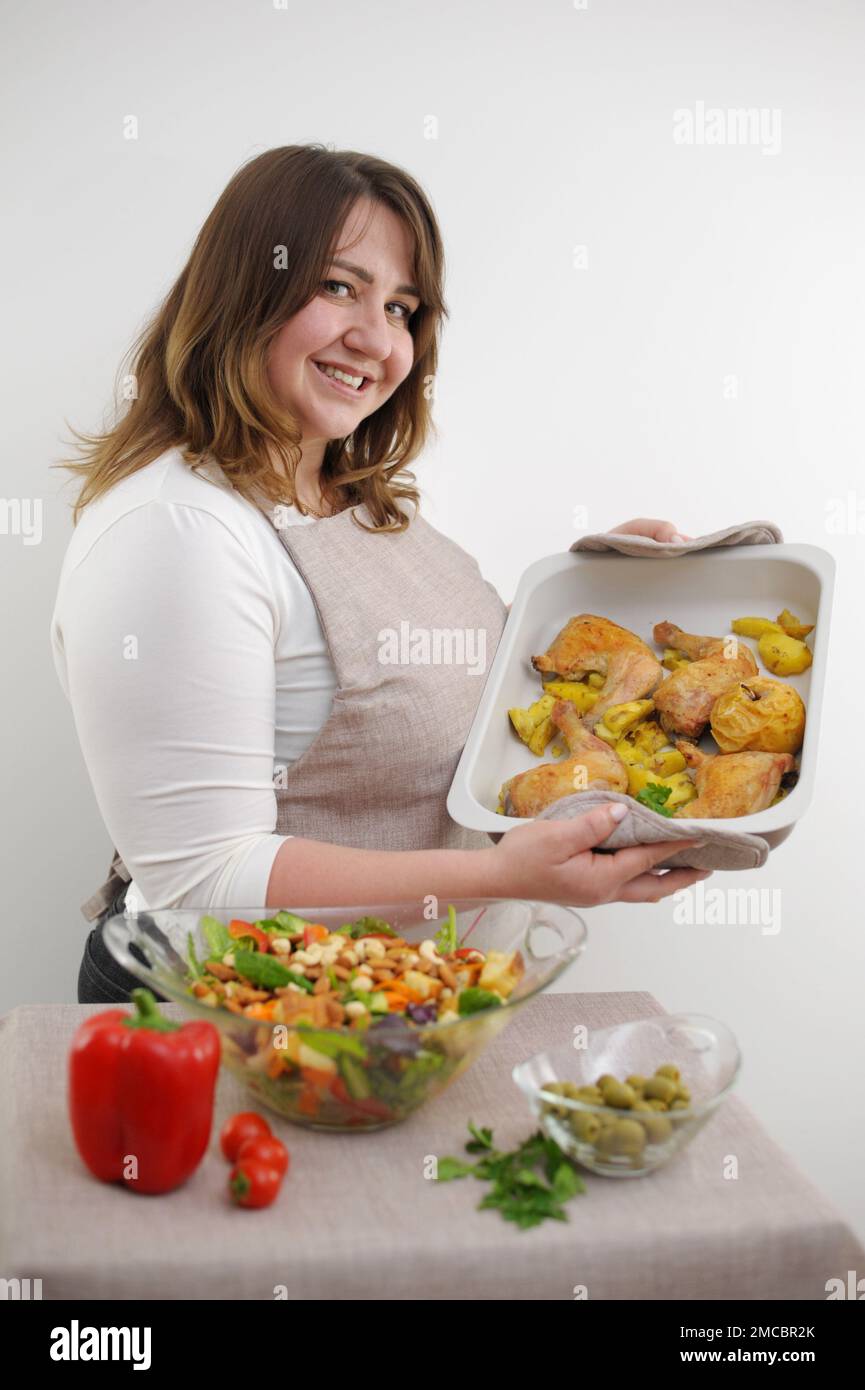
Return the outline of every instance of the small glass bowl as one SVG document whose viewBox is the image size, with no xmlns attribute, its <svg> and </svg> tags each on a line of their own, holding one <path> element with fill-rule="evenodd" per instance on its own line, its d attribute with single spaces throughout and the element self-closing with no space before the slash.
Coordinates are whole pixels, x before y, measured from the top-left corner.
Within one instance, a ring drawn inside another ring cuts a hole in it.
<svg viewBox="0 0 865 1390">
<path fill-rule="evenodd" d="M 736 1039 L 724 1023 L 704 1015 L 683 1014 L 654 1016 L 593 1032 L 585 1049 L 574 1044 L 538 1054 L 516 1066 L 512 1074 L 543 1129 L 569 1157 L 593 1172 L 614 1177 L 640 1177 L 658 1168 L 680 1151 L 712 1116 L 738 1080 L 742 1060 Z M 621 1081 L 634 1074 L 651 1077 L 662 1064 L 675 1064 L 692 1097 L 686 1108 L 649 1111 L 613 1108 L 545 1090 L 549 1082 L 572 1082 L 579 1086 L 594 1085 L 603 1074 L 611 1074 Z"/>
</svg>

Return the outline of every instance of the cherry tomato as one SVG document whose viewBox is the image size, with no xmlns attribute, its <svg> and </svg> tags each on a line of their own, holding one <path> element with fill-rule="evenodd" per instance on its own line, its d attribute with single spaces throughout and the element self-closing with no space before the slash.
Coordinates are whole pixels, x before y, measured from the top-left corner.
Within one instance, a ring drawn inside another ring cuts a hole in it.
<svg viewBox="0 0 865 1390">
<path fill-rule="evenodd" d="M 246 1158 L 254 1158 L 278 1169 L 280 1177 L 284 1177 L 288 1170 L 290 1161 L 289 1153 L 285 1145 L 274 1135 L 264 1135 L 247 1138 L 241 1143 L 237 1156 L 237 1163 L 242 1164 Z"/>
<path fill-rule="evenodd" d="M 253 1157 L 247 1157 L 237 1162 L 232 1169 L 229 1178 L 229 1191 L 234 1202 L 238 1205 L 250 1208 L 260 1208 L 270 1205 L 274 1200 L 279 1190 L 282 1179 L 279 1170 L 272 1164 Z"/>
<path fill-rule="evenodd" d="M 229 1162 L 236 1163 L 240 1147 L 245 1140 L 255 1137 L 271 1137 L 270 1127 L 265 1119 L 256 1112 L 240 1112 L 230 1117 L 221 1131 L 220 1144 L 223 1155 Z"/>
</svg>

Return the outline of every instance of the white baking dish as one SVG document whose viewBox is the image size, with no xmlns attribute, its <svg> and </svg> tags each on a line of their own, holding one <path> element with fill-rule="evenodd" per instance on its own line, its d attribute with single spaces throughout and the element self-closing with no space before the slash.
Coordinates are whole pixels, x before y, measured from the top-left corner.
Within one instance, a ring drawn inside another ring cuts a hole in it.
<svg viewBox="0 0 865 1390">
<path fill-rule="evenodd" d="M 568 551 L 539 560 L 523 574 L 449 792 L 448 812 L 459 825 L 496 834 L 527 822 L 497 813 L 498 792 L 505 779 L 540 763 L 515 734 L 507 714 L 509 707 L 526 707 L 543 694 L 540 674 L 531 667 L 531 655 L 543 653 L 569 618 L 584 612 L 607 618 L 639 635 L 660 658 L 661 650 L 652 640 L 653 625 L 665 619 L 692 633 L 716 636 L 728 635 L 732 619 L 745 616 L 775 617 L 786 607 L 815 628 L 807 640 L 813 652 L 813 665 L 800 676 L 786 678 L 799 692 L 806 706 L 807 720 L 797 785 L 776 805 L 756 814 L 736 818 L 687 821 L 681 823 L 760 835 L 773 847 L 786 837 L 811 800 L 815 773 L 835 568 L 833 556 L 817 546 L 787 543 L 733 546 L 695 551 L 671 558 L 629 556 L 611 552 Z M 768 674 L 758 656 L 756 641 L 740 637 L 752 650 L 761 674 Z M 709 732 L 699 742 L 706 752 L 719 752 Z"/>
</svg>

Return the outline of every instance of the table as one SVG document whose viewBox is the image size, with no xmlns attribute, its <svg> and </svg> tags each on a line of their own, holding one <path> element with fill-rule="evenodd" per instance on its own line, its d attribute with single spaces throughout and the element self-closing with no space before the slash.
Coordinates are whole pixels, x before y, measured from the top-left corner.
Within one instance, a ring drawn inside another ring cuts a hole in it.
<svg viewBox="0 0 865 1390">
<path fill-rule="evenodd" d="M 100 1005 L 23 1005 L 0 1019 L 0 1276 L 41 1278 L 43 1299 L 563 1299 L 678 1299 L 824 1300 L 826 1280 L 865 1268 L 865 1253 L 839 1214 L 767 1135 L 745 1104 L 732 1095 L 687 1148 L 666 1167 L 645 1178 L 623 1181 L 584 1172 L 587 1191 L 568 1203 L 569 1220 L 521 1231 L 495 1212 L 475 1209 L 487 1186 L 472 1178 L 439 1184 L 424 1176 L 427 1156 L 464 1155 L 468 1119 L 493 1128 L 496 1146 L 512 1148 L 537 1127 L 510 1075 L 515 1062 L 571 1038 L 576 1022 L 595 1029 L 664 1011 L 651 994 L 633 993 L 544 994 L 524 1005 L 501 1036 L 448 1090 L 398 1127 L 369 1134 L 324 1134 L 296 1127 L 264 1111 L 291 1151 L 292 1169 L 274 1206 L 257 1212 L 235 1208 L 226 1197 L 227 1170 L 215 1137 L 228 1114 L 257 1105 L 235 1077 L 223 1070 L 218 1085 L 213 1137 L 203 1163 L 184 1187 L 163 1196 L 145 1196 L 97 1181 L 84 1167 L 73 1145 L 66 1109 L 66 1053 L 75 1028 Z M 738 1158 L 738 1179 L 723 1177 L 725 1158 Z M 165 1005 L 168 1017 L 183 1018 L 181 1006 Z"/>
</svg>

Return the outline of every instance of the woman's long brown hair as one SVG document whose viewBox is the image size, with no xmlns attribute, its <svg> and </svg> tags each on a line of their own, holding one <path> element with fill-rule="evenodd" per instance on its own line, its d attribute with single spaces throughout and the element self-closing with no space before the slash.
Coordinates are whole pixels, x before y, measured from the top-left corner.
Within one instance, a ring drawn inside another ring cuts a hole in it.
<svg viewBox="0 0 865 1390">
<path fill-rule="evenodd" d="M 386 206 L 403 219 L 414 245 L 413 277 L 423 300 L 408 322 L 414 341 L 414 368 L 389 399 L 347 437 L 327 442 L 319 481 L 322 495 L 335 511 L 364 502 L 374 520 L 374 530 L 404 530 L 410 520 L 396 499 L 420 503 L 415 479 L 405 466 L 420 454 L 433 425 L 430 402 L 437 366 L 441 323 L 448 313 L 443 297 L 444 255 L 436 217 L 424 192 L 407 172 L 374 156 L 312 144 L 277 147 L 246 162 L 232 178 L 202 226 L 185 267 L 165 299 L 127 353 L 130 368 L 124 372 L 115 422 L 105 433 L 89 435 L 70 426 L 82 459 L 53 464 L 85 479 L 72 511 L 75 525 L 83 509 L 121 479 L 141 469 L 170 447 L 180 447 L 185 461 L 194 470 L 214 458 L 236 490 L 251 501 L 254 491 L 276 504 L 295 501 L 294 476 L 301 454 L 299 424 L 277 402 L 267 380 L 266 362 L 269 345 L 282 326 L 318 293 L 348 213 L 360 197 Z M 287 478 L 274 469 L 272 455 L 281 458 Z"/>
</svg>

